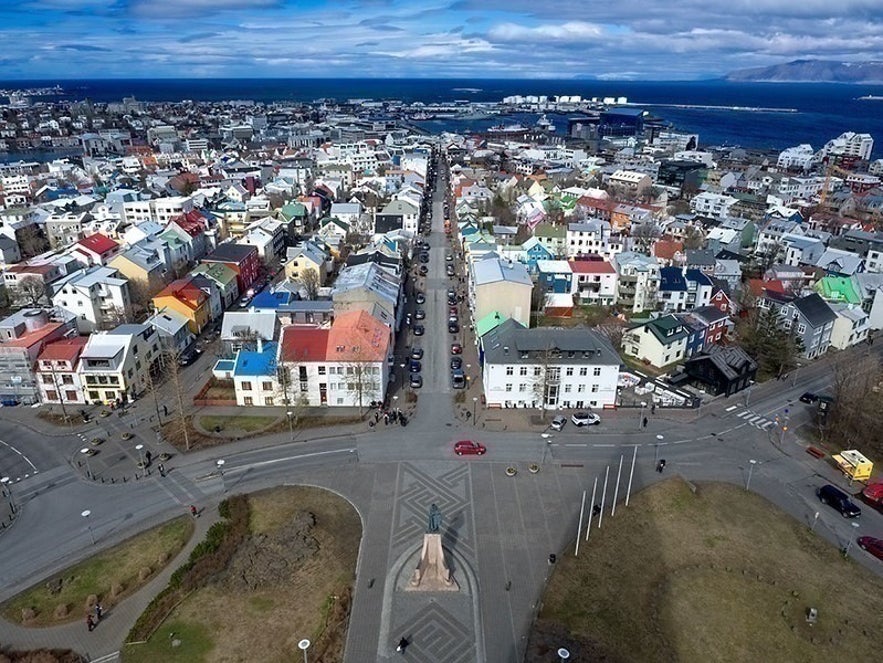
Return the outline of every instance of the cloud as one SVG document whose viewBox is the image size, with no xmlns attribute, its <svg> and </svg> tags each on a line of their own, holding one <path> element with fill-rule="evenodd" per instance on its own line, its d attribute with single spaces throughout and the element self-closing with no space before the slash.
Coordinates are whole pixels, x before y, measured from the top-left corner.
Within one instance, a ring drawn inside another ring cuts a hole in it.
<svg viewBox="0 0 883 663">
<path fill-rule="evenodd" d="M 149 18 L 175 18 L 195 16 L 211 17 L 215 12 L 226 11 L 233 11 L 248 12 L 260 9 L 277 8 L 282 6 L 282 0 L 229 0 L 132 0 L 130 7 L 132 13 L 138 16 Z"/>
<path fill-rule="evenodd" d="M 103 47 L 85 44 L 59 44 L 59 45 L 47 47 L 51 50 L 56 50 L 76 52 L 110 52 L 111 49 Z"/>
<path fill-rule="evenodd" d="M 492 40 L 506 42 L 525 42 L 530 43 L 554 41 L 559 42 L 581 42 L 588 39 L 595 39 L 603 35 L 603 31 L 600 26 L 580 21 L 574 21 L 558 24 L 549 24 L 532 27 L 528 27 L 511 23 L 506 23 L 495 26 L 488 32 L 488 37 Z"/>
</svg>

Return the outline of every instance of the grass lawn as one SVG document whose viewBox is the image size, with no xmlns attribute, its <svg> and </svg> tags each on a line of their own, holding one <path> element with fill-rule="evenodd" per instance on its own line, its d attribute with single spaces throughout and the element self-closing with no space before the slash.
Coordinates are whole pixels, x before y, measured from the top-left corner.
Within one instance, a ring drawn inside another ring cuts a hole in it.
<svg viewBox="0 0 883 663">
<path fill-rule="evenodd" d="M 280 487 L 251 495 L 251 541 L 242 545 L 249 549 L 244 559 L 262 582 L 254 588 L 243 588 L 229 568 L 207 586 L 196 591 L 174 610 L 166 622 L 146 645 L 129 645 L 123 650 L 126 663 L 158 660 L 191 662 L 236 661 L 287 662 L 301 659 L 296 643 L 303 638 L 311 639 L 310 660 L 342 661 L 354 574 L 361 532 L 360 518 L 348 502 L 324 490 L 306 487 Z M 294 564 L 286 563 L 284 551 L 292 547 L 291 522 L 305 511 L 315 515 L 315 524 L 303 535 L 315 540 L 317 551 Z M 170 630 L 174 632 L 192 648 L 186 656 L 173 652 L 168 646 Z M 231 567 L 237 568 L 236 553 Z"/>
<path fill-rule="evenodd" d="M 218 415 L 206 415 L 199 418 L 199 424 L 205 431 L 214 431 L 216 427 L 220 427 L 222 432 L 229 430 L 233 430 L 245 432 L 253 432 L 262 430 L 275 424 L 280 417 L 276 416 L 258 415 L 226 416 Z"/>
<path fill-rule="evenodd" d="M 35 586 L 4 603 L 0 609 L 1 616 L 13 623 L 36 627 L 53 625 L 83 619 L 86 612 L 87 598 L 96 595 L 106 611 L 145 584 L 177 554 L 190 538 L 194 527 L 191 517 L 180 517 L 136 536 L 114 547 L 84 561 Z M 23 620 L 24 612 L 31 610 L 32 618 Z"/>
<path fill-rule="evenodd" d="M 880 649 L 880 617 L 883 613 L 883 581 L 840 555 L 838 550 L 760 497 L 726 484 L 699 484 L 696 495 L 679 479 L 672 479 L 635 495 L 628 509 L 618 510 L 615 518 L 605 518 L 603 530 L 593 529 L 588 543 L 583 542 L 578 559 L 570 548 L 562 557 L 547 587 L 539 617 L 531 634 L 528 661 L 549 661 L 549 652 L 565 643 L 578 660 L 633 661 L 833 661 L 845 655 L 851 660 L 877 660 Z M 809 607 L 818 609 L 818 623 L 811 627 L 804 619 Z"/>
</svg>

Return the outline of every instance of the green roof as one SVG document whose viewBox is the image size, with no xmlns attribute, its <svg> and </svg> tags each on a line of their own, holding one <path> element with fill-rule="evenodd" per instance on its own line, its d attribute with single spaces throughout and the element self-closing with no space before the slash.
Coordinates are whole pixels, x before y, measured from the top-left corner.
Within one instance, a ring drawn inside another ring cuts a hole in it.
<svg viewBox="0 0 883 663">
<path fill-rule="evenodd" d="M 237 274 L 233 269 L 222 263 L 203 263 L 194 268 L 190 274 L 203 274 L 226 287 L 227 285 L 236 280 Z"/>
<path fill-rule="evenodd" d="M 295 218 L 299 218 L 307 216 L 307 211 L 305 206 L 298 202 L 293 203 L 289 203 L 283 206 L 279 211 L 280 215 L 287 221 Z"/>
<path fill-rule="evenodd" d="M 534 230 L 534 236 L 538 237 L 562 239 L 566 238 L 566 228 L 563 226 L 556 226 L 546 223 L 540 223 Z"/>
<path fill-rule="evenodd" d="M 493 311 L 476 322 L 475 327 L 476 334 L 479 338 L 491 331 L 508 319 L 508 318 L 497 311 Z"/>
<path fill-rule="evenodd" d="M 815 290 L 824 300 L 838 303 L 861 304 L 862 299 L 855 287 L 855 285 L 850 277 L 825 276 L 814 285 Z"/>
</svg>

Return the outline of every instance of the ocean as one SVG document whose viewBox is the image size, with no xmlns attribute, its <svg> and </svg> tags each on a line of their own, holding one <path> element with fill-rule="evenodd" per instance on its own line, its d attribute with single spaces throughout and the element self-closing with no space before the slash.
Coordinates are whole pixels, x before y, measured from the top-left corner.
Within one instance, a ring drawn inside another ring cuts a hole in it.
<svg viewBox="0 0 883 663">
<path fill-rule="evenodd" d="M 129 96 L 145 101 L 178 101 L 184 99 L 211 101 L 248 99 L 263 102 L 286 101 L 311 101 L 323 98 L 344 99 L 400 99 L 404 101 L 438 102 L 465 99 L 476 101 L 499 101 L 509 95 L 580 95 L 584 97 L 627 97 L 629 102 L 643 105 L 653 114 L 671 123 L 676 129 L 699 134 L 700 145 L 731 145 L 777 149 L 808 142 L 816 149 L 846 130 L 869 134 L 883 142 L 883 101 L 860 100 L 861 95 L 883 96 L 883 85 L 802 84 L 786 83 L 735 83 L 722 81 L 674 82 L 642 81 L 474 79 L 148 79 L 129 80 L 109 79 L 105 80 L 20 81 L 0 82 L 0 88 L 19 88 L 61 85 L 66 94 L 61 98 L 110 102 Z M 500 118 L 462 122 L 432 121 L 419 124 L 430 131 L 481 129 L 500 122 Z M 701 108 L 671 108 L 654 104 L 675 104 L 732 107 L 794 108 L 797 112 L 759 112 Z M 560 133 L 566 130 L 565 117 L 553 117 Z M 883 154 L 883 145 L 877 145 L 874 156 Z"/>
</svg>

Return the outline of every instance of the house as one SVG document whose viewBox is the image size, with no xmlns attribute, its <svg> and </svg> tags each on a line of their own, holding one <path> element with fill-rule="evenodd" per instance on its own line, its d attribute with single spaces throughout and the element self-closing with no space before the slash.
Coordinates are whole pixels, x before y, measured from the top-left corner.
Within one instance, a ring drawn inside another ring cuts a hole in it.
<svg viewBox="0 0 883 663">
<path fill-rule="evenodd" d="M 605 337 L 593 330 L 582 328 L 528 328 L 512 319 L 507 319 L 483 335 L 481 341 L 483 357 L 482 380 L 487 407 L 496 408 L 602 408 L 615 406 L 620 359 Z"/>
<path fill-rule="evenodd" d="M 239 240 L 241 244 L 251 245 L 257 248 L 260 258 L 267 263 L 274 261 L 285 253 L 286 235 L 283 223 L 270 218 L 265 218 L 250 226 L 244 236 Z"/>
<path fill-rule="evenodd" d="M 545 294 L 572 294 L 573 290 L 573 273 L 569 263 L 564 260 L 542 260 L 537 263 L 538 274 L 537 277 L 537 285 Z"/>
<path fill-rule="evenodd" d="M 683 316 L 693 321 L 697 321 L 702 331 L 701 348 L 707 348 L 723 341 L 726 337 L 732 324 L 729 317 L 729 314 L 712 305 L 705 305 L 696 308 Z"/>
<path fill-rule="evenodd" d="M 190 275 L 195 276 L 200 275 L 213 281 L 219 290 L 221 308 L 225 310 L 229 308 L 235 304 L 239 298 L 237 275 L 233 269 L 224 263 L 206 263 L 198 266 L 191 270 Z"/>
<path fill-rule="evenodd" d="M 95 233 L 77 241 L 72 248 L 71 252 L 80 262 L 86 266 L 100 265 L 102 266 L 107 265 L 110 260 L 118 254 L 121 249 L 119 243 L 101 233 Z"/>
<path fill-rule="evenodd" d="M 140 395 L 150 386 L 149 370 L 161 352 L 159 336 L 151 326 L 144 324 L 125 324 L 111 331 L 94 333 L 89 336 L 80 356 L 78 370 L 88 403 L 107 403 L 131 400 Z"/>
<path fill-rule="evenodd" d="M 243 349 L 257 350 L 259 342 L 265 344 L 278 339 L 279 322 L 274 311 L 229 311 L 224 314 L 220 340 L 222 348 L 222 355 L 226 357 L 232 357 L 238 350 Z"/>
<path fill-rule="evenodd" d="M 76 316 L 78 331 L 84 335 L 102 328 L 111 328 L 130 320 L 133 314 L 131 297 L 128 280 L 119 277 L 116 269 L 108 267 L 95 266 L 87 269 L 81 269 L 62 278 L 52 284 L 51 288 L 54 293 L 52 299 L 54 305 L 68 311 Z"/>
<path fill-rule="evenodd" d="M 153 314 L 144 323 L 150 326 L 158 333 L 163 350 L 177 354 L 182 354 L 195 342 L 195 337 L 190 330 L 190 319 L 174 310 L 164 309 Z"/>
<path fill-rule="evenodd" d="M 56 263 L 19 263 L 8 268 L 3 274 L 4 286 L 13 303 L 18 305 L 31 306 L 47 302 L 51 284 L 60 278 L 63 272 Z"/>
<path fill-rule="evenodd" d="M 383 234 L 395 230 L 402 230 L 414 233 L 418 231 L 420 211 L 418 206 L 406 199 L 396 199 L 391 201 L 375 214 L 374 223 L 375 233 Z"/>
<path fill-rule="evenodd" d="M 400 304 L 402 286 L 399 279 L 374 263 L 366 263 L 349 267 L 340 272 L 331 293 L 334 309 L 337 314 L 359 310 L 365 310 L 397 330 L 402 318 L 402 308 Z"/>
<path fill-rule="evenodd" d="M 541 223 L 533 229 L 533 236 L 537 239 L 540 244 L 546 248 L 553 259 L 558 259 L 567 256 L 567 228 L 560 225 L 554 225 L 550 223 Z"/>
<path fill-rule="evenodd" d="M 82 404 L 86 403 L 80 375 L 77 372 L 79 358 L 87 342 L 87 337 L 78 336 L 56 340 L 45 345 L 37 358 L 35 372 L 39 389 L 39 397 L 41 402 L 49 403 Z"/>
<path fill-rule="evenodd" d="M 299 281 L 306 270 L 314 270 L 318 277 L 318 285 L 321 287 L 325 285 L 328 271 L 326 266 L 328 257 L 322 249 L 315 242 L 307 241 L 296 247 L 287 248 L 286 261 L 284 267 L 286 279 L 290 281 Z"/>
<path fill-rule="evenodd" d="M 236 352 L 232 374 L 237 405 L 246 407 L 257 406 L 271 406 L 284 403 L 281 396 L 277 370 L 277 362 L 278 344 L 273 342 L 265 343 L 259 340 L 255 349 L 243 348 Z"/>
<path fill-rule="evenodd" d="M 139 242 L 121 253 L 111 260 L 108 266 L 113 268 L 130 281 L 130 287 L 133 300 L 139 301 L 146 301 L 165 286 L 171 273 L 169 268 L 167 245 L 147 239 Z"/>
<path fill-rule="evenodd" d="M 590 304 L 604 306 L 611 306 L 616 303 L 616 293 L 618 276 L 616 270 L 609 262 L 601 260 L 570 260 L 570 266 L 573 277 L 573 291 L 581 304 Z"/>
<path fill-rule="evenodd" d="M 618 276 L 617 285 L 616 304 L 626 310 L 636 313 L 646 310 L 653 309 L 656 305 L 659 282 L 659 266 L 655 258 L 634 252 L 624 252 L 615 256 L 613 263 Z"/>
<path fill-rule="evenodd" d="M 687 354 L 687 343 L 689 334 L 683 322 L 677 317 L 673 315 L 664 315 L 629 329 L 624 335 L 622 341 L 623 353 L 658 368 L 662 368 L 685 358 Z"/>
<path fill-rule="evenodd" d="M 723 282 L 729 293 L 735 293 L 740 286 L 742 275 L 742 267 L 738 260 L 716 258 L 713 273 L 713 278 L 720 282 Z"/>
<path fill-rule="evenodd" d="M 473 262 L 470 267 L 469 290 L 468 296 L 473 320 L 481 319 L 493 311 L 498 311 L 503 315 L 516 321 L 526 327 L 530 324 L 532 281 L 523 265 L 513 262 L 504 262 L 497 258 L 489 258 Z"/>
<path fill-rule="evenodd" d="M 830 342 L 832 347 L 842 350 L 867 340 L 870 327 L 869 322 L 869 316 L 859 305 L 843 304 L 831 304 L 829 306 L 836 316 L 831 332 Z"/>
<path fill-rule="evenodd" d="M 227 242 L 218 245 L 214 251 L 203 259 L 203 264 L 221 263 L 226 265 L 237 274 L 237 286 L 240 294 L 246 294 L 260 275 L 262 267 L 257 248 L 249 245 Z"/>
<path fill-rule="evenodd" d="M 818 357 L 826 353 L 829 346 L 834 323 L 837 316 L 817 293 L 812 294 L 792 300 L 772 298 L 768 295 L 758 303 L 761 307 L 766 308 L 772 307 L 777 311 L 781 326 L 795 334 L 801 342 L 802 348 L 801 356 L 810 359 Z"/>
<path fill-rule="evenodd" d="M 22 258 L 18 242 L 4 235 L 0 235 L 0 266 L 8 266 L 20 262 Z"/>
<path fill-rule="evenodd" d="M 153 306 L 156 311 L 172 310 L 186 317 L 191 333 L 198 336 L 212 319 L 209 297 L 193 280 L 198 277 L 189 276 L 172 282 L 153 297 L 152 302 Z"/>
<path fill-rule="evenodd" d="M 713 395 L 724 395 L 729 396 L 750 386 L 755 379 L 758 367 L 756 362 L 738 346 L 712 346 L 695 355 L 686 361 L 684 365 L 684 373 L 690 377 L 693 382 L 698 383 Z"/>
<path fill-rule="evenodd" d="M 35 362 L 46 345 L 59 339 L 72 337 L 76 335 L 75 317 L 67 311 L 61 309 L 27 308 L 22 309 L 0 321 L 0 401 L 30 404 L 37 402 L 40 393 L 34 371 Z"/>
</svg>

